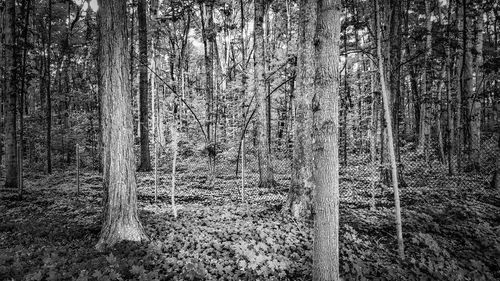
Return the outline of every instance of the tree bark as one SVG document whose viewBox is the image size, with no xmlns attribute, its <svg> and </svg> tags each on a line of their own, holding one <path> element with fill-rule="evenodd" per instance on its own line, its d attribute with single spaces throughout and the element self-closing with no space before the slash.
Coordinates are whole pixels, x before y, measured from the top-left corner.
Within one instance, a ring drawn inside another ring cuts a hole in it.
<svg viewBox="0 0 500 281">
<path fill-rule="evenodd" d="M 483 31 L 484 27 L 483 12 L 481 8 L 479 8 L 476 23 L 475 64 L 475 77 L 474 81 L 475 87 L 475 95 L 470 97 L 469 105 L 470 115 L 470 135 L 471 157 L 472 167 L 476 172 L 480 171 L 481 126 L 481 98 L 483 94 L 484 84 L 484 75 L 482 70 L 483 60 Z"/>
<path fill-rule="evenodd" d="M 202 27 L 202 33 L 204 48 L 205 72 L 206 96 L 205 94 L 206 110 L 206 119 L 205 123 L 206 129 L 206 148 L 208 152 L 209 168 L 209 175 L 212 183 L 215 170 L 215 154 L 216 150 L 215 143 L 215 129 L 216 125 L 214 122 L 214 53 L 215 32 L 213 17 L 213 8 L 214 2 L 211 0 L 206 3 L 200 4 Z"/>
<path fill-rule="evenodd" d="M 396 158 L 398 162 L 400 161 L 399 144 L 399 135 L 400 113 L 400 102 L 401 74 L 400 76 L 401 68 L 401 52 L 402 30 L 401 26 L 402 6 L 402 0 L 390 0 L 391 11 L 390 30 L 389 36 L 390 40 L 390 69 L 389 82 L 390 80 L 391 103 L 393 130 Z"/>
<path fill-rule="evenodd" d="M 274 187 L 275 183 L 273 171 L 271 165 L 271 156 L 269 153 L 269 149 L 270 145 L 268 137 L 267 124 L 269 121 L 267 117 L 267 106 L 268 100 L 266 86 L 266 73 L 265 69 L 266 49 L 264 37 L 264 30 L 263 26 L 267 0 L 255 0 L 255 16 L 254 20 L 255 24 L 254 35 L 254 72 L 255 94 L 257 98 L 257 118 L 256 122 L 258 137 L 258 148 L 259 170 L 260 178 L 259 187 L 268 188 Z"/>
<path fill-rule="evenodd" d="M 317 20 L 315 42 L 315 68 L 314 95 L 312 101 L 313 123 L 313 163 L 312 172 L 315 189 L 315 208 L 313 258 L 313 280 L 340 280 L 339 275 L 339 159 L 338 151 L 339 133 L 339 72 L 338 68 L 339 62 L 340 14 L 341 4 L 339 0 L 317 0 Z"/>
<path fill-rule="evenodd" d="M 430 135 L 431 94 L 430 91 L 432 83 L 428 83 L 428 74 L 430 66 L 430 61 L 432 54 L 432 20 L 431 22 L 432 13 L 429 1 L 425 1 L 426 19 L 426 39 L 424 61 L 424 70 L 422 76 L 422 84 L 421 105 L 419 145 L 420 150 L 425 155 L 425 159 L 426 163 L 429 163 Z"/>
<path fill-rule="evenodd" d="M 451 85 L 452 81 L 451 74 L 452 70 L 451 51 L 451 36 L 450 32 L 451 26 L 451 3 L 448 3 L 448 18 L 447 37 L 448 39 L 445 50 L 446 54 L 446 85 L 447 107 L 447 113 L 448 135 L 448 172 L 451 176 L 456 174 L 456 145 L 454 117 L 455 113 L 453 106 L 454 100 L 453 102 L 451 91 Z"/>
<path fill-rule="evenodd" d="M 152 169 L 151 164 L 151 160 L 149 146 L 149 107 L 148 72 L 148 45 L 147 34 L 148 30 L 147 25 L 147 5 L 146 0 L 139 0 L 137 9 L 138 21 L 139 53 L 139 77 L 140 115 L 140 144 L 141 152 L 139 171 L 149 171 Z"/>
<path fill-rule="evenodd" d="M 316 0 L 300 0 L 299 29 L 299 43 L 297 67 L 297 93 L 295 101 L 295 119 L 293 131 L 294 141 L 292 165 L 293 169 L 291 186 L 289 192 L 287 206 L 295 218 L 307 218 L 311 216 L 312 208 L 312 197 L 313 187 L 311 167 L 312 165 L 312 128 L 311 95 L 314 90 L 314 34 L 316 26 Z"/>
<path fill-rule="evenodd" d="M 52 136 L 52 110 L 51 87 L 51 61 L 52 27 L 52 0 L 48 0 L 48 36 L 46 50 L 46 62 L 45 66 L 46 68 L 45 72 L 46 78 L 46 83 L 45 87 L 46 93 L 46 121 L 47 125 L 46 132 L 46 148 L 47 174 L 52 174 L 52 155 L 51 151 L 52 145 L 51 146 Z"/>
<path fill-rule="evenodd" d="M 5 101 L 7 110 L 5 112 L 5 168 L 6 172 L 5 177 L 5 189 L 17 189 L 18 185 L 17 148 L 17 105 L 18 83 L 18 53 L 16 43 L 16 34 L 15 30 L 16 26 L 16 19 L 15 0 L 6 0 L 5 28 L 4 26 L 5 45 L 6 87 L 6 99 Z"/>
<path fill-rule="evenodd" d="M 99 2 L 99 28 L 101 40 L 99 46 L 99 87 L 102 94 L 102 123 L 104 202 L 103 224 L 99 240 L 96 246 L 97 250 L 102 250 L 124 240 L 138 241 L 147 239 L 138 217 L 137 208 L 136 180 L 135 171 L 136 166 L 133 148 L 133 127 L 130 83 L 129 84 L 129 46 L 127 41 L 126 6 L 126 1 L 116 0 L 108 0 Z"/>
</svg>

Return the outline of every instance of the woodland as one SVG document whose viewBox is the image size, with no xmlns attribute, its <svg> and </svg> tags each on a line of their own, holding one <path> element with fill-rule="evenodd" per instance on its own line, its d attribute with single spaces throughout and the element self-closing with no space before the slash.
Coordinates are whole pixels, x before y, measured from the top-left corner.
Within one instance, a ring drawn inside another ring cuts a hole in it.
<svg viewBox="0 0 500 281">
<path fill-rule="evenodd" d="M 494 0 L 0 0 L 0 280 L 441 280 L 500 280 L 500 4 Z"/>
</svg>

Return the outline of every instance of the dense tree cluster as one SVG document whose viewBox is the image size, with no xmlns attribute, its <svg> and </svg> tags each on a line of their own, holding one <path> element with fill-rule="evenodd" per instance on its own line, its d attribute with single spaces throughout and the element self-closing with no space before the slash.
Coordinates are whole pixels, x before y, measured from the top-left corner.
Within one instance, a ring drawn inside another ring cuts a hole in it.
<svg viewBox="0 0 500 281">
<path fill-rule="evenodd" d="M 259 187 L 271 189 L 276 185 L 274 159 L 288 159 L 292 162 L 290 191 L 285 207 L 297 218 L 315 217 L 320 223 L 316 225 L 317 235 L 323 237 L 315 247 L 319 256 L 314 265 L 323 269 L 313 276 L 318 280 L 338 278 L 338 270 L 322 263 L 325 254 L 338 261 L 338 253 L 328 251 L 335 246 L 321 241 L 338 241 L 338 164 L 349 165 L 349 153 L 368 156 L 372 172 L 394 188 L 400 256 L 404 256 L 399 209 L 398 185 L 406 184 L 401 172 L 404 153 L 410 151 L 430 166 L 436 158 L 453 175 L 465 172 L 484 173 L 483 160 L 491 150 L 499 147 L 500 90 L 499 5 L 495 0 L 403 0 L 328 0 L 200 0 L 194 1 L 162 0 L 97 1 L 93 0 L 7 0 L 0 3 L 0 66 L 2 170 L 6 189 L 21 188 L 23 159 L 29 167 L 51 173 L 54 167 L 64 167 L 74 162 L 77 143 L 86 153 L 86 165 L 103 171 L 106 194 L 105 222 L 99 248 L 123 239 L 146 239 L 137 217 L 135 171 L 157 171 L 159 158 L 166 152 L 174 154 L 172 172 L 175 176 L 176 157 L 195 150 L 206 157 L 211 185 L 221 155 L 232 162 L 242 177 L 241 198 L 244 194 L 246 165 L 253 159 L 258 164 Z M 500 184 L 500 160 L 493 161 L 491 186 L 498 189 Z M 138 144 L 139 156 L 134 152 L 134 144 Z"/>
</svg>

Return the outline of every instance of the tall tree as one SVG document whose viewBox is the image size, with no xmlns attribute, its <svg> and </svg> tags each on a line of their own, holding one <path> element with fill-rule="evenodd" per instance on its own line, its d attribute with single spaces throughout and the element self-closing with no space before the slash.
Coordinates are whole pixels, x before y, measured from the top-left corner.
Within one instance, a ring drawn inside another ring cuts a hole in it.
<svg viewBox="0 0 500 281">
<path fill-rule="evenodd" d="M 6 101 L 7 109 L 5 113 L 5 167 L 6 171 L 5 180 L 5 189 L 14 189 L 18 187 L 17 144 L 17 105 L 18 83 L 18 53 L 16 43 L 16 15 L 15 0 L 7 0 L 6 3 L 5 25 L 4 30 L 6 76 Z"/>
<path fill-rule="evenodd" d="M 205 123 L 206 129 L 206 142 L 209 159 L 210 178 L 213 179 L 215 166 L 215 141 L 216 125 L 214 115 L 214 49 L 216 33 L 213 17 L 214 0 L 208 0 L 207 3 L 200 4 L 202 28 L 202 33 L 204 48 L 205 74 L 205 84 L 206 88 L 205 92 L 206 112 L 206 119 Z"/>
<path fill-rule="evenodd" d="M 430 121 L 431 108 L 430 103 L 431 99 L 431 95 L 430 91 L 432 83 L 429 78 L 428 72 L 431 66 L 430 62 L 432 53 L 432 12 L 430 4 L 430 1 L 425 1 L 426 20 L 425 22 L 426 30 L 426 34 L 424 62 L 424 70 L 422 74 L 422 90 L 421 99 L 423 102 L 421 106 L 420 127 L 419 146 L 422 151 L 425 155 L 425 159 L 428 164 L 429 161 L 430 130 Z"/>
<path fill-rule="evenodd" d="M 271 156 L 269 152 L 270 145 L 268 135 L 267 125 L 269 121 L 266 104 L 268 103 L 268 97 L 266 89 L 266 79 L 265 62 L 267 54 L 264 37 L 264 18 L 266 11 L 267 1 L 263 0 L 255 0 L 254 9 L 255 9 L 254 16 L 255 27 L 254 30 L 254 72 L 255 94 L 257 102 L 257 118 L 256 122 L 258 137 L 258 148 L 259 170 L 260 179 L 259 186 L 265 188 L 270 188 L 275 185 L 274 176 L 271 164 Z"/>
<path fill-rule="evenodd" d="M 380 83 L 382 91 L 382 96 L 385 120 L 387 128 L 387 145 L 391 166 L 392 181 L 394 192 L 396 225 L 398 244 L 398 250 L 400 258 L 404 259 L 404 250 L 402 232 L 402 228 L 400 208 L 397 166 L 394 143 L 393 138 L 390 105 L 390 98 L 391 94 L 386 82 L 382 51 L 382 35 L 379 14 L 379 0 L 375 0 L 375 16 L 377 51 L 379 73 Z"/>
<path fill-rule="evenodd" d="M 148 31 L 147 24 L 147 12 L 146 14 L 147 5 L 146 0 L 139 0 L 137 9 L 138 21 L 139 52 L 139 74 L 140 118 L 140 146 L 141 150 L 140 155 L 140 162 L 139 171 L 151 171 L 151 163 L 149 145 L 149 107 L 148 74 L 148 44 L 147 35 Z"/>
<path fill-rule="evenodd" d="M 136 166 L 133 148 L 133 129 L 131 95 L 129 80 L 130 55 L 127 34 L 127 22 L 126 1 L 116 0 L 104 0 L 99 2 L 99 30 L 100 34 L 99 53 L 99 90 L 102 95 L 102 132 L 103 154 L 104 206 L 103 224 L 99 240 L 96 246 L 97 249 L 101 250 L 123 240 L 139 241 L 147 238 L 138 217 L 137 208 L 136 180 L 135 171 Z"/>
<path fill-rule="evenodd" d="M 340 17 L 341 5 L 339 0 L 317 0 L 317 20 L 315 40 L 315 64 L 314 95 L 312 101 L 313 123 L 313 162 L 312 173 L 316 190 L 315 195 L 315 206 L 313 264 L 313 280 L 339 280 L 339 161 L 338 152 L 339 130 L 339 57 Z"/>
<path fill-rule="evenodd" d="M 457 121 L 458 130 L 459 130 L 457 143 L 459 147 L 458 152 L 458 164 L 459 170 L 462 166 L 462 159 L 463 147 L 466 143 L 470 144 L 470 132 L 467 125 L 468 125 L 471 119 L 471 110 L 474 98 L 472 92 L 473 88 L 472 73 L 473 61 L 472 50 L 472 41 L 471 36 L 472 30 L 472 26 L 469 14 L 470 12 L 470 0 L 462 0 L 459 6 L 459 19 L 458 30 L 460 34 L 459 39 L 460 39 L 461 51 L 457 70 L 459 85 L 457 96 L 459 96 L 459 107 L 460 122 Z"/>
<path fill-rule="evenodd" d="M 52 137 L 52 109 L 51 86 L 51 60 L 52 32 L 52 0 L 48 0 L 48 10 L 47 23 L 48 27 L 47 34 L 47 38 L 45 54 L 46 54 L 45 69 L 45 82 L 46 112 L 46 151 L 47 171 L 48 175 L 52 173 L 52 143 L 51 145 Z"/>
<path fill-rule="evenodd" d="M 452 68 L 451 46 L 452 41 L 451 34 L 451 7 L 451 0 L 448 4 L 447 21 L 447 27 L 446 34 L 448 38 L 445 49 L 446 57 L 446 66 L 445 64 L 446 72 L 445 76 L 446 82 L 446 86 L 447 104 L 447 115 L 448 147 L 448 171 L 450 175 L 455 175 L 456 171 L 456 153 L 455 134 L 454 111 L 454 107 L 453 109 L 454 102 L 452 98 L 452 93 L 451 89 L 452 77 L 451 78 Z"/>
<path fill-rule="evenodd" d="M 314 34 L 316 26 L 316 0 L 300 0 L 299 29 L 299 43 L 297 67 L 297 91 L 295 102 L 295 119 L 293 131 L 294 142 L 292 167 L 293 165 L 292 180 L 287 205 L 293 216 L 297 218 L 309 216 L 312 209 L 312 192 L 313 190 L 311 168 L 312 154 L 312 129 L 311 124 L 312 120 L 311 105 L 311 95 L 314 89 Z"/>
<path fill-rule="evenodd" d="M 479 172 L 480 168 L 481 126 L 481 100 L 483 95 L 484 83 L 485 83 L 482 69 L 483 63 L 483 31 L 484 27 L 483 12 L 479 3 L 476 20 L 475 37 L 475 59 L 474 64 L 475 68 L 474 83 L 475 93 L 469 97 L 468 111 L 470 112 L 470 121 L 469 125 L 470 137 L 470 157 L 473 170 Z"/>
</svg>

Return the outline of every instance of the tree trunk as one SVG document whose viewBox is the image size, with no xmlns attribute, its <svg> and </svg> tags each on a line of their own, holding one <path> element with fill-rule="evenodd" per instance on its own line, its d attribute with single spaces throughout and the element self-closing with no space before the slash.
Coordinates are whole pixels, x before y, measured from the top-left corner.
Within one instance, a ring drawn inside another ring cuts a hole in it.
<svg viewBox="0 0 500 281">
<path fill-rule="evenodd" d="M 458 37 L 461 41 L 459 45 L 461 48 L 459 54 L 460 56 L 457 68 L 458 80 L 459 83 L 458 92 L 459 101 L 457 106 L 459 111 L 457 124 L 458 134 L 458 169 L 463 168 L 463 161 L 462 157 L 466 143 L 470 144 L 470 138 L 468 133 L 470 118 L 473 99 L 472 94 L 472 57 L 471 50 L 472 46 L 471 35 L 471 25 L 467 14 L 469 2 L 468 0 L 463 0 L 459 5 L 459 16 L 458 31 L 462 35 Z"/>
<path fill-rule="evenodd" d="M 315 66 L 314 95 L 312 101 L 313 123 L 313 160 L 312 172 L 315 189 L 315 208 L 313 258 L 313 280 L 340 280 L 339 275 L 339 159 L 338 151 L 339 133 L 339 81 L 338 76 L 341 3 L 337 0 L 318 0 L 315 45 Z"/>
<path fill-rule="evenodd" d="M 266 73 L 265 69 L 266 49 L 264 38 L 264 30 L 263 26 L 266 7 L 266 0 L 255 0 L 255 20 L 254 41 L 255 45 L 254 56 L 254 72 L 255 94 L 257 98 L 257 119 L 256 121 L 258 137 L 258 152 L 260 181 L 258 186 L 265 188 L 272 188 L 275 184 L 273 172 L 271 165 L 271 156 L 269 153 L 270 142 L 269 144 L 267 125 L 268 121 L 267 114 L 267 106 L 268 100 L 266 86 Z"/>
<path fill-rule="evenodd" d="M 500 157 L 498 156 L 497 155 L 496 162 L 496 170 L 495 170 L 490 183 L 491 188 L 493 188 L 497 190 L 500 190 Z M 494 107 L 495 105 L 496 117 L 497 121 L 496 119 L 497 128 L 500 127 L 500 102 L 498 99 L 495 104 L 495 101 L 493 105 Z M 500 134 L 498 134 L 498 145 L 497 150 L 499 154 L 500 152 Z"/>
<path fill-rule="evenodd" d="M 6 48 L 5 43 L 6 34 L 5 36 L 6 26 L 6 10 L 4 5 L 0 11 L 0 132 L 4 132 L 4 112 L 5 114 L 4 105 L 5 97 L 7 90 L 7 62 L 11 60 L 7 60 L 5 52 Z M 2 163 L 4 140 L 4 136 L 0 134 L 0 163 Z M 3 171 L 0 170 L 0 177 L 3 177 Z"/>
<path fill-rule="evenodd" d="M 451 74 L 452 70 L 451 51 L 451 36 L 450 32 L 451 26 L 451 3 L 449 3 L 448 10 L 448 18 L 447 37 L 448 39 L 445 50 L 446 54 L 446 84 L 447 106 L 447 113 L 448 135 L 448 172 L 451 176 L 456 174 L 456 157 L 455 130 L 454 117 L 455 113 L 453 107 L 453 103 L 451 91 L 451 85 L 452 81 Z"/>
<path fill-rule="evenodd" d="M 104 220 L 99 240 L 96 246 L 97 250 L 102 250 L 122 240 L 138 241 L 147 239 L 138 217 L 137 208 L 136 179 L 135 172 L 136 168 L 133 147 L 133 127 L 131 99 L 131 91 L 129 82 L 129 46 L 127 41 L 126 6 L 126 1 L 114 0 L 108 0 L 99 2 L 99 28 L 101 40 L 99 46 L 99 66 L 100 70 L 99 87 L 102 94 L 102 123 L 104 200 Z"/>
<path fill-rule="evenodd" d="M 6 172 L 5 179 L 5 189 L 17 189 L 18 185 L 17 148 L 17 119 L 16 121 L 17 113 L 18 73 L 18 56 L 16 42 L 16 34 L 15 30 L 16 26 L 16 19 L 15 0 L 7 0 L 6 3 L 5 25 L 4 30 L 5 41 L 6 79 L 6 94 L 5 129 L 5 168 Z"/>
<path fill-rule="evenodd" d="M 483 60 L 483 30 L 484 28 L 483 13 L 482 9 L 479 9 L 476 23 L 476 27 L 475 62 L 475 95 L 470 97 L 469 105 L 470 109 L 470 121 L 469 125 L 470 135 L 471 157 L 472 167 L 476 172 L 480 171 L 481 125 L 481 98 L 483 94 L 484 84 L 484 75 L 482 70 Z"/>
<path fill-rule="evenodd" d="M 370 81 L 371 99 L 372 97 L 370 108 L 371 106 L 371 114 L 369 130 L 370 142 L 370 152 L 371 162 L 375 164 L 376 158 L 376 147 L 377 139 L 378 117 L 378 108 L 377 103 L 378 97 L 376 93 L 376 74 L 374 65 L 373 60 L 370 60 L 370 70 L 371 74 L 370 77 Z"/>
<path fill-rule="evenodd" d="M 393 128 L 393 132 L 395 148 L 396 158 L 398 162 L 400 161 L 399 144 L 399 135 L 400 113 L 400 99 L 401 77 L 400 73 L 401 57 L 401 51 L 402 31 L 401 26 L 402 4 L 403 2 L 399 0 L 390 0 L 391 10 L 390 31 L 389 35 L 390 41 L 390 70 L 389 81 L 390 79 L 391 104 Z"/>
<path fill-rule="evenodd" d="M 311 170 L 312 166 L 312 141 L 311 137 L 312 131 L 311 95 L 314 89 L 314 34 L 316 26 L 316 0 L 300 0 L 299 45 L 297 67 L 297 93 L 295 101 L 295 121 L 293 131 L 294 141 L 292 165 L 293 169 L 291 186 L 289 192 L 287 206 L 295 218 L 307 218 L 311 216 L 312 206 L 312 197 L 313 187 Z"/>
<path fill-rule="evenodd" d="M 52 0 L 48 0 L 48 36 L 46 50 L 46 68 L 45 72 L 46 78 L 46 121 L 47 125 L 46 136 L 46 149 L 47 173 L 50 174 L 52 173 L 52 163 L 51 144 L 52 138 L 51 134 L 52 128 L 52 116 L 51 83 L 51 58 L 52 24 Z"/>
<path fill-rule="evenodd" d="M 428 75 L 432 53 L 432 20 L 431 22 L 432 12 L 430 6 L 430 2 L 426 0 L 425 4 L 426 16 L 426 39 L 424 61 L 424 70 L 422 76 L 421 112 L 420 117 L 420 126 L 419 147 L 421 152 L 425 155 L 425 159 L 426 163 L 429 163 L 430 135 L 430 124 L 431 120 L 430 116 L 431 112 L 431 100 L 432 100 L 430 91 L 432 83 L 429 83 Z"/>
<path fill-rule="evenodd" d="M 202 27 L 202 33 L 204 48 L 205 66 L 206 76 L 205 74 L 206 94 L 205 98 L 206 106 L 206 119 L 205 123 L 206 129 L 206 142 L 208 154 L 209 166 L 209 174 L 211 183 L 214 176 L 215 166 L 215 154 L 216 150 L 215 143 L 215 131 L 216 124 L 214 124 L 214 53 L 215 31 L 213 17 L 213 1 L 209 1 L 205 4 L 200 4 Z"/>
<path fill-rule="evenodd" d="M 27 64 L 28 42 L 29 18 L 30 15 L 32 2 L 24 0 L 23 3 L 23 14 L 24 18 L 23 35 L 23 48 L 22 61 L 21 84 L 19 104 L 20 119 L 19 122 L 20 126 L 19 130 L 19 148 L 17 157 L 19 158 L 18 164 L 19 162 L 18 172 L 20 173 L 19 178 L 20 191 L 22 192 L 23 185 L 22 182 L 23 167 L 24 143 L 24 119 L 26 99 L 26 78 Z"/>
<path fill-rule="evenodd" d="M 245 40 L 245 20 L 244 1 L 240 0 L 240 14 L 241 19 L 240 23 L 241 41 L 241 56 L 242 76 L 241 81 L 242 85 L 241 92 L 241 110 L 242 114 L 241 119 L 241 140 L 240 144 L 241 158 L 241 188 L 240 192 L 242 203 L 244 200 L 245 174 L 245 164 L 246 160 L 245 147 L 245 140 L 246 112 L 247 111 L 246 104 L 246 98 L 247 76 L 247 60 Z"/>
<path fill-rule="evenodd" d="M 395 210 L 396 216 L 396 224 L 398 244 L 398 250 L 400 258 L 404 260 L 404 249 L 402 233 L 402 229 L 400 205 L 397 169 L 396 157 L 395 153 L 392 130 L 391 113 L 389 105 L 390 103 L 390 96 L 389 90 L 386 85 L 385 76 L 384 65 L 382 57 L 381 38 L 382 37 L 380 24 L 378 0 L 375 0 L 376 33 L 378 63 L 379 69 L 380 82 L 382 90 L 382 96 L 385 115 L 387 130 L 387 138 L 388 142 L 387 144 L 391 165 L 393 189 L 394 189 Z"/>
<path fill-rule="evenodd" d="M 139 55 L 139 74 L 140 116 L 140 144 L 141 152 L 139 171 L 151 171 L 151 162 L 149 146 L 149 107 L 148 74 L 148 61 L 147 20 L 147 5 L 146 0 L 139 0 L 137 10 L 138 19 Z"/>
</svg>

